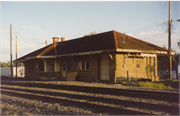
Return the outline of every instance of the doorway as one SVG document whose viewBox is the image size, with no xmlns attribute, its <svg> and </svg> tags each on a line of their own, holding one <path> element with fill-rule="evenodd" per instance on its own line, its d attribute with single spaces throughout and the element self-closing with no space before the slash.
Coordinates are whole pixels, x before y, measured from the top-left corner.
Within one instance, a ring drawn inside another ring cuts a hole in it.
<svg viewBox="0 0 180 116">
<path fill-rule="evenodd" d="M 100 57 L 100 80 L 105 81 L 109 81 L 110 79 L 110 77 L 109 74 L 110 76 L 109 71 L 109 56 L 106 54 L 102 54 Z"/>
<path fill-rule="evenodd" d="M 61 67 L 62 71 L 62 77 L 66 77 L 66 69 L 67 67 L 65 62 L 63 63 L 62 64 L 62 69 Z"/>
</svg>

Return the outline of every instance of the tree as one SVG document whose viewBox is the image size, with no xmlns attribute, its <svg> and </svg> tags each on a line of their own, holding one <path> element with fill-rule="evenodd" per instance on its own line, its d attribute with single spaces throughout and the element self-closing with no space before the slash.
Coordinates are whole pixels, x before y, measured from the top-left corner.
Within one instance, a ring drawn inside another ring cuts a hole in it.
<svg viewBox="0 0 180 116">
<path fill-rule="evenodd" d="M 1 62 L 0 60 L 0 63 L 1 67 L 10 67 L 11 66 L 11 62 L 9 61 L 5 62 Z M 24 66 L 24 64 L 23 63 L 19 63 L 18 61 L 17 66 Z M 13 64 L 14 68 L 16 65 L 14 62 Z"/>
<path fill-rule="evenodd" d="M 171 55 L 172 60 L 174 61 L 177 55 L 176 56 L 176 52 L 175 55 Z M 167 50 L 168 50 L 166 46 L 164 45 L 163 44 L 163 48 Z M 175 50 L 171 48 L 171 52 L 175 52 Z"/>
<path fill-rule="evenodd" d="M 9 61 L 6 62 L 8 63 L 4 62 L 0 62 L 2 68 L 3 67 L 10 67 L 11 66 L 11 62 Z"/>
<path fill-rule="evenodd" d="M 167 50 L 168 50 L 166 46 L 164 45 L 163 44 L 163 48 Z M 175 50 L 171 48 L 171 52 L 175 52 Z"/>
<path fill-rule="evenodd" d="M 90 32 L 89 34 L 84 35 L 84 37 L 87 36 L 95 35 L 96 34 L 95 30 L 94 32 Z"/>
<path fill-rule="evenodd" d="M 24 66 L 24 64 L 20 62 L 17 62 L 17 66 Z M 16 63 L 14 63 L 13 65 L 15 68 L 16 64 Z"/>
</svg>

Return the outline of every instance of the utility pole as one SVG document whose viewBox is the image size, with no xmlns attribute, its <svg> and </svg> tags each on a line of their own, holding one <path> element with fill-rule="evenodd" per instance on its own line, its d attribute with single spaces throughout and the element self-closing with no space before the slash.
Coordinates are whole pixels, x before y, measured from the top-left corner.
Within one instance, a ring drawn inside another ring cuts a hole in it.
<svg viewBox="0 0 180 116">
<path fill-rule="evenodd" d="M 169 37 L 168 42 L 168 47 L 169 61 L 169 79 L 172 79 L 172 66 L 171 53 L 171 1 L 169 1 L 169 18 L 168 29 L 169 27 L 168 32 L 169 32 L 168 35 L 168 39 Z"/>
<path fill-rule="evenodd" d="M 13 78 L 13 74 L 12 61 L 12 24 L 10 24 L 10 55 L 11 67 L 11 78 Z"/>
<path fill-rule="evenodd" d="M 16 61 L 17 59 L 17 34 L 16 36 Z M 17 61 L 16 63 L 16 79 L 17 77 Z"/>
</svg>

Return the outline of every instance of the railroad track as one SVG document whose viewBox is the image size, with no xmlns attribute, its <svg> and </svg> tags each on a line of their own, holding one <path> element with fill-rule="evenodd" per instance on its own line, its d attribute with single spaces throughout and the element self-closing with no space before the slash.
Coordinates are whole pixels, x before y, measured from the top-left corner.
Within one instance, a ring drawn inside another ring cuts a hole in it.
<svg viewBox="0 0 180 116">
<path fill-rule="evenodd" d="M 93 96 L 68 93 L 57 92 L 53 92 L 44 90 L 36 90 L 30 89 L 31 87 L 44 88 L 58 90 L 62 89 L 60 90 L 76 91 L 81 92 L 96 93 L 100 94 L 117 95 L 123 95 L 127 96 L 136 97 L 147 98 L 148 95 L 149 97 L 148 98 L 152 99 L 165 96 L 164 97 L 166 98 L 161 98 L 160 100 L 170 101 L 173 102 L 178 103 L 179 98 L 179 94 L 175 93 L 159 92 L 145 91 L 141 91 L 120 89 L 116 89 L 91 87 L 70 86 L 64 85 L 43 84 L 31 83 L 26 83 L 6 82 L 1 82 L 2 86 L 1 85 L 1 94 L 6 94 L 8 95 L 21 97 L 29 99 L 33 99 L 42 100 L 48 102 L 59 102 L 63 103 L 63 102 L 67 105 L 74 105 L 80 107 L 85 107 L 90 109 L 94 112 L 98 113 L 107 112 L 110 114 L 132 115 L 151 115 L 152 113 L 141 112 L 137 111 L 129 110 L 122 107 L 120 106 L 132 107 L 136 107 L 142 109 L 148 109 L 162 112 L 166 112 L 171 114 L 178 115 L 179 113 L 179 107 L 177 106 L 172 106 L 159 104 L 145 103 L 118 99 L 102 97 Z M 114 104 L 115 108 L 110 105 L 105 106 L 101 104 L 96 104 L 96 102 L 101 103 Z M 19 88 L 20 86 L 29 87 L 29 89 L 25 88 Z M 168 98 L 175 98 L 172 100 L 168 100 Z M 82 102 L 82 100 L 86 101 L 87 102 Z M 13 87 L 13 86 L 17 86 L 18 87 Z M 50 97 L 53 96 L 55 97 Z M 178 101 L 177 99 L 178 96 Z"/>
<path fill-rule="evenodd" d="M 90 87 L 81 86 L 63 85 L 48 84 L 36 83 L 25 83 L 7 82 L 1 82 L 2 84 L 11 85 L 16 85 L 30 87 L 35 87 L 44 88 L 55 89 L 59 90 L 59 89 L 63 90 L 67 90 L 74 91 L 83 92 L 94 93 L 106 94 L 115 95 L 130 96 L 141 98 L 153 99 L 157 100 L 161 100 L 170 102 L 179 103 L 179 93 L 174 93 L 162 92 L 148 91 L 136 90 L 120 89 L 108 88 Z"/>
</svg>

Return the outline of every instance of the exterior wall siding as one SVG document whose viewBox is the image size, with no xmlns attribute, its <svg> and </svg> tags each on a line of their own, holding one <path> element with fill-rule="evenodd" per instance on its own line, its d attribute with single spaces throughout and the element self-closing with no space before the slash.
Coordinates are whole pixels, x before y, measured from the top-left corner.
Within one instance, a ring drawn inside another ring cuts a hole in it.
<svg viewBox="0 0 180 116">
<path fill-rule="evenodd" d="M 167 56 L 158 56 L 158 74 L 160 79 L 168 79 L 169 77 L 169 60 Z M 179 57 L 177 57 L 173 60 L 172 58 L 172 77 L 173 79 L 178 78 L 178 67 L 177 69 L 179 62 Z M 173 74 L 174 73 L 176 74 Z"/>
<path fill-rule="evenodd" d="M 136 78 L 134 79 L 141 78 L 152 79 L 154 81 L 155 79 L 158 80 L 158 77 L 156 73 L 157 72 L 156 68 L 157 66 L 157 58 L 155 57 L 138 57 L 131 55 L 130 54 L 127 58 L 127 54 L 116 54 L 116 80 L 118 80 L 118 78 L 127 78 L 127 71 L 128 73 L 130 78 Z M 137 66 L 138 65 L 140 66 Z"/>
<path fill-rule="evenodd" d="M 24 64 L 25 64 L 25 77 L 30 79 L 39 80 L 66 80 L 66 77 L 62 77 L 62 66 L 64 62 L 66 65 L 66 75 L 71 72 L 77 72 L 77 75 L 75 80 L 80 81 L 95 82 L 100 81 L 100 54 L 96 54 L 97 55 L 72 56 L 70 57 L 63 57 L 55 59 L 50 59 L 46 59 L 46 61 L 51 60 L 55 63 L 58 62 L 60 67 L 59 66 L 59 71 L 55 71 L 55 69 L 53 66 L 53 71 L 38 71 L 37 61 L 35 60 L 26 61 Z M 141 78 L 152 79 L 154 82 L 154 80 L 158 80 L 159 78 L 157 75 L 157 57 L 138 57 L 135 55 L 129 54 L 131 55 L 124 54 L 106 53 L 109 57 L 109 72 L 110 82 L 115 83 L 117 82 L 119 78 L 127 78 L 127 71 L 128 73 L 130 78 L 136 78 L 134 79 Z M 84 61 L 88 62 L 88 69 L 86 70 L 81 70 L 80 67 L 80 63 L 78 63 L 82 61 Z M 55 65 L 54 66 L 58 66 L 56 65 Z"/>
<path fill-rule="evenodd" d="M 76 60 L 74 62 L 75 65 L 72 65 L 72 66 L 74 70 L 72 71 L 76 71 L 78 72 L 77 76 L 79 79 L 79 81 L 83 81 L 94 82 L 98 81 L 98 55 L 90 55 L 88 56 L 80 57 L 76 57 Z M 80 70 L 79 67 L 79 61 L 85 61 L 89 62 L 89 69 L 85 70 Z"/>
<path fill-rule="evenodd" d="M 33 60 L 26 61 L 25 64 L 25 78 L 27 78 L 33 80 L 66 80 L 66 77 L 62 77 L 62 66 L 64 62 L 66 65 L 66 74 L 70 72 L 78 72 L 77 75 L 78 81 L 85 81 L 94 82 L 98 81 L 99 72 L 98 67 L 98 55 L 88 55 L 88 56 L 64 57 L 55 60 L 59 63 L 60 63 L 60 71 L 56 72 L 54 67 L 51 69 L 50 69 L 43 71 L 38 71 L 37 66 Z M 79 67 L 79 61 L 87 61 L 89 64 L 89 69 L 85 70 L 80 70 Z M 46 61 L 54 60 L 56 59 L 47 59 L 43 60 Z M 46 63 L 43 65 L 47 68 L 51 68 L 53 65 L 51 67 L 47 67 Z M 55 70 L 53 71 L 48 71 L 50 70 Z M 32 62 L 34 62 L 33 66 L 32 63 Z M 56 66 L 55 64 L 54 66 Z"/>
</svg>

